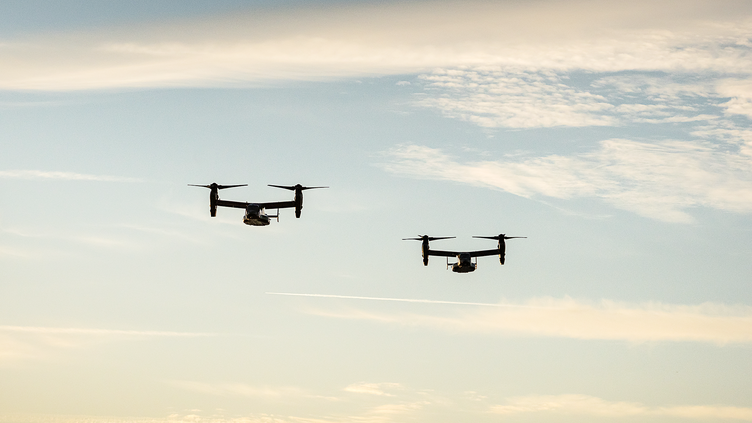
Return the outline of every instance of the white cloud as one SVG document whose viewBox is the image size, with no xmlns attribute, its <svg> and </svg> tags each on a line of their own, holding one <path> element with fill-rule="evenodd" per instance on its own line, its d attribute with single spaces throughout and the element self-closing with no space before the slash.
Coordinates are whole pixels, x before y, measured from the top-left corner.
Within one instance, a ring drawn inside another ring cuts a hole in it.
<svg viewBox="0 0 752 423">
<path fill-rule="evenodd" d="M 752 81 L 748 80 L 725 80 L 718 83 L 717 89 L 720 95 L 726 97 L 732 97 L 729 101 L 723 104 L 727 114 L 734 115 L 742 115 L 752 119 Z"/>
<path fill-rule="evenodd" d="M 419 422 L 442 422 L 457 421 L 457 406 L 463 413 L 460 417 L 469 421 L 486 422 L 497 422 L 500 418 L 511 421 L 517 417 L 539 418 L 548 421 L 571 421 L 573 417 L 581 421 L 602 421 L 606 419 L 628 419 L 632 421 L 660 421 L 667 418 L 679 421 L 752 421 L 752 408 L 721 405 L 696 405 L 650 406 L 637 402 L 611 401 L 592 396 L 577 394 L 520 396 L 507 398 L 500 404 L 489 405 L 490 400 L 473 392 L 465 392 L 456 397 L 456 401 L 443 402 L 433 399 L 413 400 L 369 406 L 362 403 L 354 404 L 359 410 L 347 415 L 332 413 L 324 415 L 317 413 L 315 417 L 305 416 L 277 415 L 258 413 L 242 416 L 226 416 L 222 409 L 211 412 L 194 409 L 172 414 L 163 418 L 137 418 L 86 416 L 34 415 L 0 415 L 0 423 L 76 423 L 84 421 L 90 423 L 176 423 L 190 422 L 237 423 L 386 423 L 410 421 Z M 414 391 L 406 396 L 414 396 Z"/>
<path fill-rule="evenodd" d="M 104 175 L 97 175 L 68 172 L 31 170 L 5 170 L 0 172 L 0 179 L 8 179 L 43 180 L 47 179 L 52 180 L 67 180 L 90 181 L 123 182 L 141 182 L 144 180 L 137 178 L 123 177 Z"/>
<path fill-rule="evenodd" d="M 385 382 L 379 383 L 371 383 L 362 382 L 358 383 L 352 384 L 343 389 L 345 392 L 383 396 L 396 396 L 388 391 L 393 390 L 402 390 L 403 388 L 401 384 L 397 383 L 389 383 Z"/>
<path fill-rule="evenodd" d="M 112 330 L 108 329 L 73 328 L 17 326 L 0 326 L 0 363 L 29 359 L 44 359 L 61 350 L 80 348 L 105 341 L 126 340 L 139 340 L 157 337 L 199 337 L 212 336 L 216 334 L 165 331 Z"/>
<path fill-rule="evenodd" d="M 457 70 L 439 70 L 430 75 L 422 75 L 422 79 L 428 81 L 431 88 L 442 88 L 442 94 L 437 97 L 429 97 L 417 102 L 420 106 L 437 108 L 443 111 L 446 116 L 463 119 L 485 127 L 505 127 L 520 128 L 566 126 L 604 126 L 617 124 L 618 120 L 603 113 L 615 108 L 602 97 L 564 85 L 556 75 L 526 72 L 510 72 L 501 68 L 489 69 Z"/>
<path fill-rule="evenodd" d="M 718 344 L 737 343 L 752 343 L 752 307 L 706 303 L 698 305 L 674 305 L 658 303 L 632 304 L 621 303 L 605 300 L 594 304 L 570 299 L 539 298 L 520 304 L 502 302 L 498 308 L 473 309 L 440 314 L 369 311 L 362 309 L 327 310 L 317 309 L 308 310 L 312 314 L 337 318 L 367 320 L 391 324 L 425 327 L 453 332 L 468 332 L 522 336 L 555 337 L 589 340 L 612 340 L 632 342 L 666 341 L 703 342 Z"/>
<path fill-rule="evenodd" d="M 715 92 L 715 80 L 709 76 L 702 79 L 673 76 L 656 77 L 644 74 L 614 75 L 603 76 L 584 87 L 575 88 L 567 73 L 557 73 L 550 71 L 534 71 L 496 66 L 485 66 L 462 69 L 440 69 L 419 78 L 426 82 L 427 96 L 415 102 L 418 106 L 439 109 L 446 116 L 471 122 L 484 127 L 530 128 L 549 127 L 620 126 L 632 123 L 666 123 L 717 120 L 720 116 L 698 110 L 720 106 L 722 94 Z"/>
<path fill-rule="evenodd" d="M 634 212 L 643 216 L 670 222 L 692 222 L 692 218 L 685 209 L 702 206 L 743 213 L 752 212 L 752 157 L 743 149 L 737 152 L 708 143 L 679 141 L 669 141 L 650 143 L 616 139 L 601 142 L 599 148 L 590 152 L 573 156 L 554 155 L 525 159 L 460 163 L 439 150 L 421 146 L 407 146 L 394 149 L 387 153 L 393 162 L 381 165 L 386 171 L 420 178 L 446 180 L 498 189 L 524 197 L 542 196 L 561 199 L 584 197 L 600 198 L 618 208 Z"/>
<path fill-rule="evenodd" d="M 572 1 L 565 5 L 555 2 L 473 2 L 418 2 L 383 4 L 362 4 L 328 8 L 271 9 L 225 17 L 105 30 L 80 31 L 74 34 L 48 34 L 0 43 L 0 89 L 69 90 L 133 87 L 196 86 L 243 86 L 267 81 L 320 79 L 423 72 L 436 68 L 491 65 L 533 70 L 616 72 L 621 70 L 704 71 L 747 74 L 752 64 L 749 41 L 751 33 L 749 6 L 735 1 L 663 2 Z M 650 14 L 641 13 L 649 7 Z"/>
<path fill-rule="evenodd" d="M 493 413 L 504 415 L 511 415 L 527 413 L 539 413 L 549 415 L 568 415 L 591 416 L 605 418 L 645 417 L 651 416 L 709 420 L 731 420 L 752 421 L 752 408 L 716 405 L 651 407 L 640 403 L 611 401 L 587 395 L 552 395 L 550 396 L 529 396 L 508 398 L 505 404 L 491 407 Z"/>
<path fill-rule="evenodd" d="M 259 387 L 241 383 L 208 383 L 193 381 L 177 381 L 167 381 L 166 383 L 177 388 L 217 396 L 230 396 L 259 397 L 271 399 L 280 399 L 286 397 L 302 397 L 311 396 L 301 389 L 296 387 Z"/>
</svg>

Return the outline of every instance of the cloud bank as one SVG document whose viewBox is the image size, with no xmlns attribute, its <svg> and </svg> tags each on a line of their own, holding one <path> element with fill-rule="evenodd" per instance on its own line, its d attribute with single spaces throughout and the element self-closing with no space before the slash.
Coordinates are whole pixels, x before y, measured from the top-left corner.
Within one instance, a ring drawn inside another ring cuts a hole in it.
<svg viewBox="0 0 752 423">
<path fill-rule="evenodd" d="M 567 156 L 553 155 L 523 159 L 511 159 L 492 161 L 460 162 L 438 149 L 415 145 L 399 147 L 386 152 L 392 161 L 381 165 L 383 169 L 393 173 L 419 178 L 444 180 L 497 189 L 527 198 L 542 197 L 565 199 L 588 197 L 599 198 L 616 207 L 647 217 L 668 222 L 690 223 L 694 220 L 685 210 L 701 206 L 742 213 L 752 212 L 752 157 L 748 142 L 734 152 L 727 147 L 698 141 L 668 141 L 648 143 L 622 139 L 601 141 L 597 149 L 583 154 Z"/>
<path fill-rule="evenodd" d="M 61 34 L 40 34 L 22 39 L 0 40 L 0 90 L 79 90 L 136 87 L 211 86 L 244 86 L 280 80 L 317 80 L 346 77 L 406 74 L 466 66 L 501 66 L 533 70 L 569 71 L 579 69 L 601 72 L 632 70 L 696 72 L 748 73 L 752 63 L 750 43 L 752 9 L 745 1 L 652 2 L 578 1 L 563 4 L 556 2 L 423 2 L 345 5 L 335 8 L 296 8 L 260 9 L 249 13 L 187 21 L 178 21 L 127 28 L 90 30 Z"/>
<path fill-rule="evenodd" d="M 632 402 L 609 401 L 596 397 L 584 395 L 557 395 L 553 396 L 530 396 L 509 398 L 504 405 L 491 406 L 491 413 L 508 416 L 520 414 L 540 414 L 550 416 L 560 415 L 589 416 L 601 418 L 655 417 L 706 420 L 710 419 L 721 420 L 752 421 L 752 408 L 717 405 L 673 406 L 650 407 L 640 403 Z"/>
<path fill-rule="evenodd" d="M 306 311 L 311 314 L 335 318 L 365 320 L 389 324 L 430 328 L 436 330 L 514 336 L 555 337 L 587 340 L 610 340 L 636 343 L 664 341 L 679 342 L 701 342 L 721 345 L 735 343 L 752 343 L 752 307 L 706 303 L 698 305 L 676 305 L 657 303 L 629 304 L 603 300 L 599 303 L 589 303 L 568 298 L 539 298 L 520 304 L 501 302 L 505 307 L 492 308 L 486 307 L 447 313 L 386 312 L 352 308 L 337 310 L 313 308 Z"/>
<path fill-rule="evenodd" d="M 44 359 L 61 350 L 80 348 L 97 343 L 108 341 L 139 340 L 158 337 L 200 337 L 213 336 L 217 334 L 184 332 L 159 331 L 118 330 L 104 329 L 15 326 L 0 326 L 0 364 L 29 359 Z"/>
<path fill-rule="evenodd" d="M 192 423 L 201 422 L 224 423 L 387 423 L 410 421 L 417 422 L 454 422 L 458 415 L 452 412 L 452 407 L 461 407 L 465 417 L 477 422 L 497 422 L 500 418 L 510 421 L 530 421 L 536 418 L 554 422 L 561 421 L 601 422 L 605 419 L 628 419 L 628 421 L 645 422 L 664 421 L 668 418 L 674 421 L 752 421 L 752 408 L 723 405 L 679 405 L 651 406 L 638 402 L 612 401 L 593 396 L 580 394 L 536 395 L 509 397 L 496 404 L 486 396 L 471 391 L 461 394 L 442 395 L 431 390 L 423 391 L 404 389 L 399 398 L 376 396 L 383 403 L 374 405 L 372 395 L 367 401 L 352 403 L 350 413 L 331 413 L 311 415 L 286 415 L 255 413 L 247 415 L 227 416 L 223 410 L 207 411 L 193 409 L 160 418 L 128 418 L 88 416 L 22 415 L 0 415 L 0 422 L 17 423 L 76 423 L 84 421 L 90 423 Z M 376 386 L 393 384 L 387 383 L 371 383 Z"/>
</svg>

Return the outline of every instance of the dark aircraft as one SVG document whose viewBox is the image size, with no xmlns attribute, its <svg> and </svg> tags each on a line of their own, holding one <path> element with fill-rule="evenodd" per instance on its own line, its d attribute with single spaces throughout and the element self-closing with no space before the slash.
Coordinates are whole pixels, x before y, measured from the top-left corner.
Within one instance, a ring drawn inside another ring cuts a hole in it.
<svg viewBox="0 0 752 423">
<path fill-rule="evenodd" d="M 292 186 L 268 185 L 269 186 L 295 191 L 295 195 L 292 201 L 257 203 L 242 202 L 223 200 L 219 198 L 218 191 L 223 189 L 244 186 L 248 184 L 234 185 L 220 185 L 213 183 L 209 185 L 197 185 L 189 184 L 189 186 L 205 187 L 211 190 L 209 198 L 210 202 L 210 211 L 211 217 L 215 217 L 218 206 L 225 207 L 240 208 L 245 209 L 246 213 L 243 219 L 243 223 L 254 226 L 265 226 L 270 224 L 270 217 L 275 217 L 279 222 L 279 209 L 286 208 L 295 208 L 295 212 L 296 218 L 300 218 L 302 207 L 303 209 L 303 198 L 302 191 L 310 189 L 327 188 L 329 187 L 304 187 L 299 184 Z M 264 209 L 277 209 L 277 215 L 267 215 Z"/>
<path fill-rule="evenodd" d="M 473 238 L 495 239 L 499 241 L 497 249 L 465 252 L 449 251 L 433 250 L 429 248 L 429 241 L 454 238 L 456 237 L 431 237 L 424 235 L 414 238 L 407 238 L 402 240 L 417 240 L 422 241 L 422 253 L 424 266 L 428 265 L 429 256 L 442 256 L 447 257 L 447 266 L 449 265 L 448 261 L 450 257 L 455 257 L 458 261 L 452 264 L 452 271 L 459 273 L 467 273 L 475 271 L 477 267 L 477 257 L 486 256 L 498 255 L 502 266 L 505 262 L 505 239 L 524 238 L 527 237 L 507 237 L 504 233 L 497 236 L 474 236 Z M 475 262 L 471 262 L 473 257 L 476 258 Z"/>
</svg>

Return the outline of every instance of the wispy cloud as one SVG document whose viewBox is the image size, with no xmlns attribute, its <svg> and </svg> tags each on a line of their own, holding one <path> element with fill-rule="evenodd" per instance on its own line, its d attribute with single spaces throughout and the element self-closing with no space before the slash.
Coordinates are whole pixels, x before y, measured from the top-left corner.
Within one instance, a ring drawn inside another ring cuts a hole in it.
<svg viewBox="0 0 752 423">
<path fill-rule="evenodd" d="M 36 180 L 59 180 L 82 181 L 126 182 L 144 182 L 139 178 L 124 177 L 105 175 L 84 174 L 71 172 L 28 170 L 5 170 L 0 172 L 0 179 L 13 179 Z"/>
<path fill-rule="evenodd" d="M 172 381 L 165 381 L 169 385 L 181 389 L 216 396 L 231 396 L 254 397 L 260 397 L 270 399 L 280 399 L 292 397 L 315 397 L 307 393 L 303 389 L 296 387 L 259 387 L 250 385 L 243 383 L 209 383 L 193 381 L 186 381 L 174 380 Z"/>
<path fill-rule="evenodd" d="M 628 75 L 605 74 L 588 85 L 572 82 L 568 73 L 558 73 L 550 70 L 536 71 L 504 67 L 482 66 L 463 69 L 439 69 L 430 74 L 421 75 L 420 79 L 425 82 L 428 95 L 416 101 L 416 105 L 441 110 L 445 116 L 471 122 L 484 127 L 529 128 L 552 127 L 619 126 L 631 123 L 672 123 L 705 121 L 719 118 L 725 98 L 737 96 L 726 91 L 720 92 L 715 91 L 716 78 L 706 77 L 701 79 L 666 75 L 659 77 L 646 73 L 632 73 Z M 717 114 L 700 111 L 710 108 Z M 726 105 L 727 110 L 737 110 Z"/>
<path fill-rule="evenodd" d="M 701 420 L 725 420 L 752 421 L 752 408 L 717 405 L 671 406 L 648 406 L 635 402 L 608 401 L 600 398 L 584 395 L 554 395 L 552 396 L 529 396 L 508 398 L 505 404 L 490 407 L 493 413 L 502 415 L 531 414 L 529 413 L 542 414 L 551 417 L 558 415 L 590 416 L 604 418 L 649 417 L 653 416 Z"/>
<path fill-rule="evenodd" d="M 404 389 L 400 383 L 389 383 L 385 382 L 379 383 L 373 383 L 361 382 L 347 386 L 344 391 L 352 393 L 364 394 L 380 396 L 388 396 L 392 397 L 396 395 L 388 391 L 398 390 Z"/>
<path fill-rule="evenodd" d="M 346 319 L 368 320 L 389 324 L 424 327 L 453 332 L 468 332 L 520 336 L 555 337 L 589 340 L 611 340 L 631 342 L 671 341 L 680 342 L 703 342 L 721 345 L 731 343 L 752 343 L 752 307 L 706 303 L 698 305 L 674 305 L 655 302 L 640 304 L 632 304 L 603 300 L 598 303 L 592 303 L 570 299 L 540 298 L 517 304 L 502 301 L 497 308 L 472 308 L 439 313 L 390 312 L 351 308 L 334 309 L 310 308 L 307 312 L 316 315 Z"/>
<path fill-rule="evenodd" d="M 405 146 L 393 149 L 387 153 L 392 162 L 380 165 L 389 172 L 420 178 L 445 180 L 498 189 L 527 198 L 539 196 L 561 199 L 584 197 L 600 198 L 618 208 L 631 211 L 643 216 L 670 222 L 692 222 L 693 218 L 684 210 L 701 206 L 742 213 L 752 212 L 752 157 L 745 148 L 735 152 L 710 143 L 682 141 L 669 141 L 649 143 L 620 139 L 602 141 L 598 149 L 587 153 L 570 156 L 554 155 L 524 159 L 511 159 L 494 161 L 460 162 L 439 150 L 423 146 Z"/>
<path fill-rule="evenodd" d="M 29 326 L 15 326 L 5 325 L 0 327 L 0 363 L 29 359 L 40 359 L 47 358 L 59 350 L 78 348 L 105 341 L 128 340 L 140 340 L 159 337 L 173 337 L 184 338 L 214 336 L 218 334 L 204 333 L 161 331 L 124 330 L 82 328 L 39 327 Z"/>
<path fill-rule="evenodd" d="M 564 6 L 556 3 L 474 2 L 419 2 L 384 4 L 362 4 L 331 8 L 287 8 L 263 10 L 226 17 L 138 26 L 137 32 L 129 28 L 46 35 L 20 40 L 7 40 L 0 45 L 0 89 L 69 90 L 132 87 L 197 86 L 242 86 L 267 81 L 290 80 L 317 80 L 330 78 L 423 72 L 436 68 L 455 68 L 465 66 L 502 66 L 534 70 L 568 71 L 574 69 L 602 72 L 629 70 L 705 71 L 747 74 L 751 67 L 749 9 L 739 2 L 692 2 L 631 2 L 629 7 L 616 1 L 573 1 Z M 650 4 L 651 15 L 635 13 Z"/>
<path fill-rule="evenodd" d="M 94 423 L 193 423 L 206 421 L 216 423 L 394 423 L 407 421 L 422 422 L 443 422 L 456 421 L 458 409 L 462 411 L 464 419 L 480 422 L 495 422 L 500 419 L 529 418 L 539 418 L 548 421 L 570 421 L 574 418 L 584 422 L 601 422 L 605 419 L 630 419 L 629 421 L 657 421 L 668 418 L 677 421 L 752 421 L 752 408 L 723 405 L 682 405 L 650 406 L 639 402 L 611 401 L 594 396 L 578 394 L 546 395 L 534 395 L 509 397 L 499 402 L 489 400 L 487 396 L 472 392 L 439 397 L 435 393 L 429 396 L 425 392 L 405 389 L 399 399 L 377 396 L 350 404 L 350 413 L 345 415 L 332 412 L 322 415 L 316 412 L 315 416 L 276 415 L 257 413 L 239 416 L 226 416 L 222 409 L 211 412 L 194 409 L 172 414 L 163 418 L 128 418 L 87 416 L 21 415 L 0 415 L 0 422 L 17 423 L 77 423 L 83 421 Z M 373 399 L 386 401 L 374 406 Z M 211 391 L 196 391 L 214 395 Z"/>
</svg>

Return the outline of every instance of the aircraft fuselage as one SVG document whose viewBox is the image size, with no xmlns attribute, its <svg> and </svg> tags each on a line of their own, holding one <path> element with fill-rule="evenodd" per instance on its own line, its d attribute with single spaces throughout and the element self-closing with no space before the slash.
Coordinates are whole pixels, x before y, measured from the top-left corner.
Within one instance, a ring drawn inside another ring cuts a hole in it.
<svg viewBox="0 0 752 423">
<path fill-rule="evenodd" d="M 266 226 L 270 224 L 270 219 L 268 215 L 266 215 L 265 210 L 257 204 L 248 204 L 245 215 L 243 219 L 243 223 L 253 226 Z"/>
<path fill-rule="evenodd" d="M 461 253 L 457 255 L 458 262 L 452 265 L 452 271 L 458 273 L 467 273 L 475 271 L 477 266 L 474 262 L 473 264 L 471 257 L 469 253 Z"/>
</svg>

